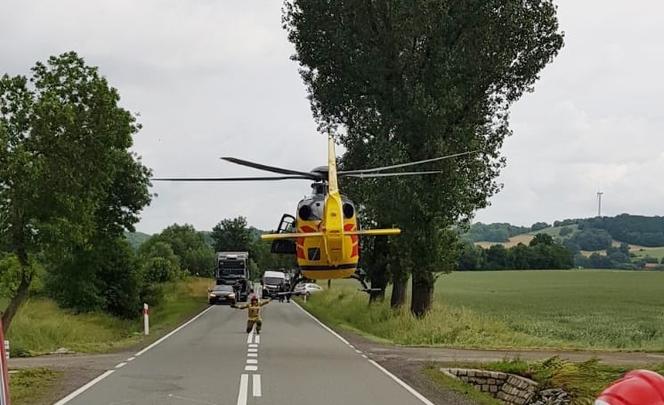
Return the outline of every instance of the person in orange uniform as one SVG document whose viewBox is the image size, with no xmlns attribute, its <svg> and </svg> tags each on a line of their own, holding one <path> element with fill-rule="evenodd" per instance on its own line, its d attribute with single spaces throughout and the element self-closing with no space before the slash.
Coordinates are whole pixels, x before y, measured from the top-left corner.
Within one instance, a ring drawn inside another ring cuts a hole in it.
<svg viewBox="0 0 664 405">
<path fill-rule="evenodd" d="M 252 295 L 251 299 L 249 304 L 233 305 L 233 308 L 240 309 L 248 309 L 248 317 L 246 331 L 248 333 L 250 333 L 254 326 L 256 326 L 256 334 L 260 334 L 261 326 L 262 328 L 261 308 L 269 303 L 270 303 L 271 299 L 259 301 L 256 295 Z"/>
</svg>

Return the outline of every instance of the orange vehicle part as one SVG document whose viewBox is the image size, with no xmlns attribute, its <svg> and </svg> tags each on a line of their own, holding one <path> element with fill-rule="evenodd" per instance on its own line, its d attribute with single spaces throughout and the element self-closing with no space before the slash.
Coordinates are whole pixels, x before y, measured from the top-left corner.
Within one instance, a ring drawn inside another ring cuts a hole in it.
<svg viewBox="0 0 664 405">
<path fill-rule="evenodd" d="M 647 370 L 636 370 L 628 373 L 622 378 L 614 383 L 602 392 L 595 402 L 595 405 L 664 405 L 664 377 L 657 373 Z"/>
</svg>

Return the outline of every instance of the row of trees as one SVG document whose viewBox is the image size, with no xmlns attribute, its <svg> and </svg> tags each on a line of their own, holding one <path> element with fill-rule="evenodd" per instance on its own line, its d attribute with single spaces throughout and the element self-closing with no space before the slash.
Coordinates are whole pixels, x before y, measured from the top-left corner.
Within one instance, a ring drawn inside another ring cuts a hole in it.
<svg viewBox="0 0 664 405">
<path fill-rule="evenodd" d="M 0 79 L 0 292 L 10 301 L 2 316 L 5 332 L 10 326 L 14 315 L 27 298 L 31 288 L 54 298 L 62 306 L 77 311 L 101 310 L 123 317 L 137 317 L 142 302 L 157 303 L 161 295 L 160 283 L 175 280 L 185 275 L 212 276 L 215 250 L 249 250 L 262 265 L 287 264 L 275 261 L 266 245 L 258 240 L 258 231 L 247 229 L 244 218 L 223 221 L 210 233 L 198 232 L 190 225 L 173 225 L 148 240 L 135 252 L 124 236 L 133 231 L 140 212 L 152 199 L 148 189 L 151 172 L 129 148 L 141 127 L 133 114 L 120 106 L 120 95 L 94 67 L 89 65 L 73 51 L 34 64 L 30 77 L 3 75 Z M 237 236 L 238 229 L 248 236 Z"/>
<path fill-rule="evenodd" d="M 556 8 L 551 0 L 528 2 L 512 0 L 432 0 L 371 2 L 356 0 L 333 1 L 309 0 L 290 0 L 285 3 L 283 22 L 297 53 L 292 57 L 300 64 L 300 71 L 308 91 L 314 116 L 322 131 L 332 131 L 347 150 L 340 162 L 344 168 L 359 168 L 425 160 L 439 156 L 476 150 L 482 152 L 451 159 L 427 163 L 425 170 L 441 171 L 439 175 L 362 179 L 344 184 L 345 189 L 361 206 L 364 223 L 387 227 L 395 225 L 403 230 L 402 235 L 387 242 L 369 242 L 364 252 L 368 263 L 387 263 L 393 286 L 392 303 L 396 306 L 404 305 L 406 280 L 412 279 L 411 312 L 420 317 L 431 308 L 436 273 L 454 268 L 457 235 L 451 228 L 460 222 L 468 221 L 474 211 L 487 205 L 487 200 L 501 188 L 495 180 L 504 164 L 500 151 L 504 138 L 509 135 L 509 108 L 525 91 L 531 91 L 540 71 L 555 57 L 564 42 L 556 17 Z M 379 275 L 371 281 L 380 286 L 386 282 L 383 271 L 371 272 Z"/>
<path fill-rule="evenodd" d="M 537 223 L 530 227 L 515 226 L 508 223 L 496 223 L 486 224 L 478 222 L 479 223 L 473 223 L 465 232 L 461 234 L 461 238 L 465 241 L 472 242 L 484 241 L 493 242 L 507 242 L 510 237 L 521 234 L 539 230 L 546 228 L 548 225 L 544 223 Z M 544 228 L 542 228 L 542 224 L 544 224 Z"/>
<path fill-rule="evenodd" d="M 528 246 L 521 244 L 508 248 L 499 244 L 493 245 L 487 249 L 469 243 L 464 245 L 459 258 L 458 270 L 498 270 L 515 269 L 519 270 L 536 269 L 570 269 L 574 264 L 574 256 L 566 247 L 556 241 L 550 236 L 546 234 L 537 234 Z"/>
<path fill-rule="evenodd" d="M 138 252 L 147 280 L 156 283 L 175 280 L 187 275 L 209 277 L 214 276 L 215 262 L 215 252 L 224 251 L 248 251 L 250 256 L 249 267 L 251 277 L 256 279 L 264 269 L 285 268 L 292 268 L 295 264 L 293 257 L 271 254 L 269 243 L 260 239 L 261 231 L 248 225 L 245 217 L 222 219 L 210 232 L 198 231 L 191 225 L 179 225 L 175 224 L 165 229 L 159 234 L 153 236 L 139 246 Z"/>
</svg>

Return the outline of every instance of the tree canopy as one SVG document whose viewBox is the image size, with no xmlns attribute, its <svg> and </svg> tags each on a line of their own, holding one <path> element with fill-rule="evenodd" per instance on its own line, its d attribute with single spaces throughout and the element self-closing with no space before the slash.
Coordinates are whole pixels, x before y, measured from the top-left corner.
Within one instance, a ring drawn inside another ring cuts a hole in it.
<svg viewBox="0 0 664 405">
<path fill-rule="evenodd" d="M 8 328 L 15 312 L 25 299 L 34 273 L 36 255 L 43 255 L 54 263 L 69 262 L 74 251 L 83 250 L 89 252 L 94 249 L 96 240 L 111 243 L 126 230 L 132 230 L 141 209 L 151 201 L 148 189 L 150 172 L 130 150 L 132 137 L 140 128 L 133 114 L 119 105 L 120 95 L 94 67 L 88 66 L 74 51 L 35 64 L 31 71 L 31 77 L 3 75 L 0 79 L 0 239 L 8 252 L 15 256 L 20 266 L 19 283 L 3 316 L 4 328 Z"/>
<path fill-rule="evenodd" d="M 396 224 L 404 230 L 400 238 L 401 265 L 411 270 L 413 286 L 411 309 L 416 315 L 423 315 L 431 306 L 435 273 L 453 266 L 453 241 L 446 229 L 459 221 L 468 220 L 474 211 L 487 205 L 487 199 L 500 189 L 495 179 L 504 163 L 499 151 L 504 139 L 509 133 L 509 108 L 524 92 L 531 91 L 540 71 L 554 58 L 563 44 L 563 35 L 559 32 L 555 6 L 551 0 L 528 1 L 506 0 L 393 0 L 384 2 L 307 0 L 286 1 L 283 22 L 297 53 L 293 57 L 301 66 L 301 74 L 309 92 L 313 113 L 322 129 L 335 130 L 339 141 L 348 149 L 342 163 L 359 168 L 363 165 L 376 166 L 428 159 L 443 155 L 473 151 L 478 153 L 428 164 L 425 169 L 442 171 L 442 175 L 370 180 L 356 186 L 365 191 L 354 196 L 372 213 L 372 218 L 382 224 Z"/>
</svg>

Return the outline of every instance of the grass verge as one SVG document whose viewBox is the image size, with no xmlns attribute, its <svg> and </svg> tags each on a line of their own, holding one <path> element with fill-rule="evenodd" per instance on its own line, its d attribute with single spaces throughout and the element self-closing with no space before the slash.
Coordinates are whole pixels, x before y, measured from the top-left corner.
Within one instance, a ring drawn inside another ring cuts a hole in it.
<svg viewBox="0 0 664 405">
<path fill-rule="evenodd" d="M 23 369 L 11 374 L 9 379 L 10 385 L 11 401 L 13 405 L 28 405 L 36 403 L 56 384 L 57 380 L 63 373 L 44 368 L 34 368 L 32 369 Z"/>
<path fill-rule="evenodd" d="M 552 388 L 562 388 L 572 395 L 575 404 L 592 403 L 599 393 L 611 383 L 619 379 L 627 372 L 636 368 L 627 366 L 617 366 L 601 364 L 596 360 L 591 360 L 579 363 L 570 362 L 555 356 L 546 360 L 537 362 L 527 362 L 519 359 L 481 364 L 466 364 L 454 366 L 478 368 L 515 374 L 526 377 L 538 382 L 543 389 Z M 647 367 L 641 366 L 637 368 L 646 368 L 664 374 L 664 364 L 654 364 Z"/>
<path fill-rule="evenodd" d="M 452 391 L 460 394 L 469 399 L 478 405 L 502 405 L 502 402 L 485 393 L 481 392 L 470 385 L 447 376 L 440 372 L 437 367 L 433 365 L 430 365 L 425 367 L 423 371 L 425 375 L 439 387 L 442 389 Z"/>
<path fill-rule="evenodd" d="M 335 281 L 331 290 L 314 295 L 304 306 L 315 315 L 330 324 L 392 343 L 408 345 L 433 345 L 472 348 L 538 348 L 584 350 L 664 351 L 664 297 L 660 287 L 664 282 L 664 272 L 612 271 L 599 270 L 567 271 L 536 271 L 457 272 L 439 277 L 436 284 L 433 309 L 424 319 L 419 320 L 410 315 L 408 309 L 393 311 L 386 302 L 368 306 L 366 295 L 358 291 L 355 282 Z"/>
<path fill-rule="evenodd" d="M 44 298 L 30 299 L 18 312 L 11 326 L 8 336 L 12 356 L 16 357 L 43 354 L 64 347 L 77 352 L 102 352 L 125 348 L 139 343 L 146 339 L 153 340 L 207 306 L 206 298 L 207 288 L 212 281 L 202 278 L 191 278 L 185 280 L 164 285 L 164 298 L 161 304 L 151 309 L 151 334 L 149 338 L 145 338 L 142 333 L 142 317 L 130 320 L 116 318 L 104 313 L 92 313 L 76 314 L 59 308 L 54 301 Z"/>
</svg>

